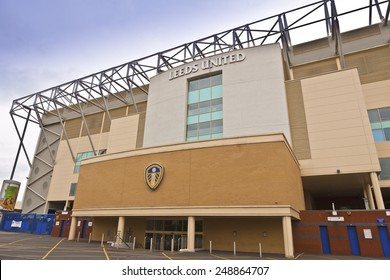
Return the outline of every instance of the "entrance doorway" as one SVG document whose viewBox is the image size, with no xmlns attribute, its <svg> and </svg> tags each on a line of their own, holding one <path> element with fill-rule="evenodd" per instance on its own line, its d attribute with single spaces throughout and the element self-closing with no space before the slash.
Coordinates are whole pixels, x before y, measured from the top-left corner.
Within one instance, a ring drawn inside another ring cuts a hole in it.
<svg viewBox="0 0 390 280">
<path fill-rule="evenodd" d="M 168 251 L 172 251 L 172 247 L 174 252 L 175 251 L 179 251 L 181 249 L 186 249 L 187 247 L 187 234 L 185 233 L 146 233 L 145 238 L 145 249 L 149 249 L 150 250 L 151 245 L 152 246 L 152 250 L 159 250 L 164 251 L 164 250 Z"/>
<path fill-rule="evenodd" d="M 144 248 L 147 249 L 157 250 L 176 251 L 187 248 L 187 220 L 176 219 L 176 220 L 151 219 L 147 221 L 144 244 Z M 195 248 L 203 248 L 203 225 L 202 220 L 195 220 L 195 229 L 196 233 L 195 240 Z"/>
</svg>

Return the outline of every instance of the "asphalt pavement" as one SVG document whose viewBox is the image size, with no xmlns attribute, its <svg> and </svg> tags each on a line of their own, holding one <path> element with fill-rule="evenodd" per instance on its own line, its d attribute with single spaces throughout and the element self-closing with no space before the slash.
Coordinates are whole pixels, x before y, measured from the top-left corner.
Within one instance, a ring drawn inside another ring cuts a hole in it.
<svg viewBox="0 0 390 280">
<path fill-rule="evenodd" d="M 269 254 L 265 253 L 260 257 L 260 253 L 251 253 L 237 252 L 235 256 L 233 252 L 223 251 L 214 251 L 210 254 L 209 250 L 199 251 L 194 253 L 182 252 L 160 251 L 153 251 L 142 249 L 114 248 L 108 243 L 104 243 L 102 247 L 100 242 L 93 241 L 89 243 L 88 240 L 70 241 L 66 238 L 13 232 L 0 231 L 0 260 L 222 260 L 288 260 L 281 254 Z M 303 252 L 298 252 L 293 260 L 370 260 L 387 259 L 385 258 L 372 258 L 356 256 L 324 255 L 319 255 L 307 254 Z"/>
</svg>

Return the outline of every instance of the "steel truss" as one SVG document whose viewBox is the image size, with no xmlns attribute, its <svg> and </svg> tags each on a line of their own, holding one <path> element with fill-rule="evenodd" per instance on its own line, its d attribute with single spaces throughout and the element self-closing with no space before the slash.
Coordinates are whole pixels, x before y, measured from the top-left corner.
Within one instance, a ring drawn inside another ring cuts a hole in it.
<svg viewBox="0 0 390 280">
<path fill-rule="evenodd" d="M 10 178 L 12 181 L 20 153 L 23 151 L 31 168 L 31 163 L 24 144 L 24 140 L 28 123 L 34 123 L 40 126 L 49 151 L 53 142 L 47 141 L 47 133 L 56 134 L 58 138 L 54 142 L 58 141 L 61 136 L 56 132 L 48 131 L 42 117 L 50 115 L 58 119 L 57 123 L 61 125 L 63 138 L 67 140 L 71 155 L 75 160 L 75 155 L 70 147 L 64 124 L 66 120 L 62 113 L 64 109 L 75 112 L 82 118 L 91 146 L 91 150 L 96 151 L 90 135 L 83 108 L 85 104 L 93 105 L 101 111 L 106 113 L 110 122 L 111 118 L 107 103 L 109 98 L 118 100 L 123 106 L 133 104 L 138 112 L 136 99 L 133 90 L 137 89 L 147 94 L 150 78 L 160 73 L 189 62 L 218 54 L 225 53 L 235 49 L 241 49 L 279 42 L 282 47 L 284 59 L 287 65 L 291 67 L 290 53 L 292 46 L 291 33 L 298 31 L 304 32 L 303 27 L 320 23 L 324 25 L 325 34 L 333 41 L 335 48 L 335 55 L 339 55 L 341 67 L 345 67 L 341 43 L 339 17 L 360 11 L 368 11 L 368 25 L 372 24 L 373 14 L 375 10 L 383 25 L 388 25 L 390 9 L 390 1 L 368 0 L 368 5 L 363 7 L 339 14 L 336 8 L 336 0 L 322 0 L 273 16 L 250 23 L 163 51 L 66 83 L 14 100 L 10 112 L 20 142 Z M 15 121 L 16 117 L 25 120 L 24 128 L 19 128 Z M 50 152 L 50 162 L 45 162 L 52 169 L 54 165 L 54 157 Z"/>
</svg>

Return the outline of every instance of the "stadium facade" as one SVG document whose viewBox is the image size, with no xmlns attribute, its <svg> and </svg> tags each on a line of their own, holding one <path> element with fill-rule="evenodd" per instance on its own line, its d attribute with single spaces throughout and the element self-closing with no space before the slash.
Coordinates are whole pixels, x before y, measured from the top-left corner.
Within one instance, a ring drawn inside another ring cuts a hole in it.
<svg viewBox="0 0 390 280">
<path fill-rule="evenodd" d="M 65 214 L 70 239 L 88 232 L 93 240 L 135 241 L 136 246 L 161 250 L 182 250 L 193 251 L 201 249 L 232 250 L 234 244 L 239 251 L 256 252 L 260 242 L 264 252 L 284 254 L 291 258 L 298 247 L 310 252 L 310 241 L 304 238 L 310 234 L 319 240 L 314 246 L 324 249 L 334 226 L 347 233 L 347 240 L 356 233 L 361 249 L 374 238 L 379 245 L 378 255 L 387 256 L 385 236 L 389 237 L 390 205 L 390 53 L 389 1 L 375 1 L 366 7 L 342 14 L 337 14 L 337 1 L 319 1 L 310 5 L 196 41 L 13 101 L 11 116 L 24 118 L 26 123 L 35 122 L 42 128 L 30 172 L 22 209 L 26 213 L 53 213 L 60 210 L 71 211 L 71 217 Z M 343 32 L 339 31 L 341 19 L 362 11 L 369 15 L 369 25 Z M 293 32 L 303 32 L 319 23 L 325 35 L 306 42 L 293 44 Z M 314 20 L 301 22 L 314 13 L 319 13 Z M 23 151 L 24 130 L 18 130 Z M 372 23 L 372 14 L 381 19 L 380 23 Z M 288 20 L 290 16 L 300 19 L 289 25 Z M 269 29 L 257 28 L 259 24 L 270 24 Z M 58 222 L 55 227 L 65 226 Z"/>
</svg>

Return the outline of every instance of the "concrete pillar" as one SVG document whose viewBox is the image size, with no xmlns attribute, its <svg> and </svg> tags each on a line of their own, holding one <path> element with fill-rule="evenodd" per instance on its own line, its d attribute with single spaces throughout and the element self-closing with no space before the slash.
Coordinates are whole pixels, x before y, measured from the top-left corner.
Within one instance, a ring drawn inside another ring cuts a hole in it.
<svg viewBox="0 0 390 280">
<path fill-rule="evenodd" d="M 195 252 L 195 217 L 191 216 L 188 217 L 187 237 L 187 250 L 190 252 Z"/>
<path fill-rule="evenodd" d="M 367 199 L 371 210 L 375 210 L 375 205 L 370 184 L 366 184 L 368 185 L 365 185 L 364 192 L 365 196 Z"/>
<path fill-rule="evenodd" d="M 375 199 L 376 204 L 378 209 L 385 209 L 384 203 L 382 195 L 380 188 L 379 181 L 376 173 L 375 172 L 371 172 L 370 175 L 371 179 L 372 187 L 374 193 Z"/>
<path fill-rule="evenodd" d="M 125 223 L 125 217 L 121 216 L 120 216 L 118 220 L 117 234 L 119 238 L 117 238 L 116 242 L 118 243 L 122 243 L 123 237 L 124 237 Z"/>
<path fill-rule="evenodd" d="M 77 223 L 77 217 L 72 217 L 71 219 L 71 223 L 70 228 L 68 240 L 75 240 L 76 231 Z"/>
<path fill-rule="evenodd" d="M 293 239 L 292 230 L 291 217 L 289 216 L 284 216 L 286 217 L 282 217 L 283 231 L 284 243 L 285 253 L 285 257 L 289 258 L 293 258 L 294 256 Z"/>
</svg>

